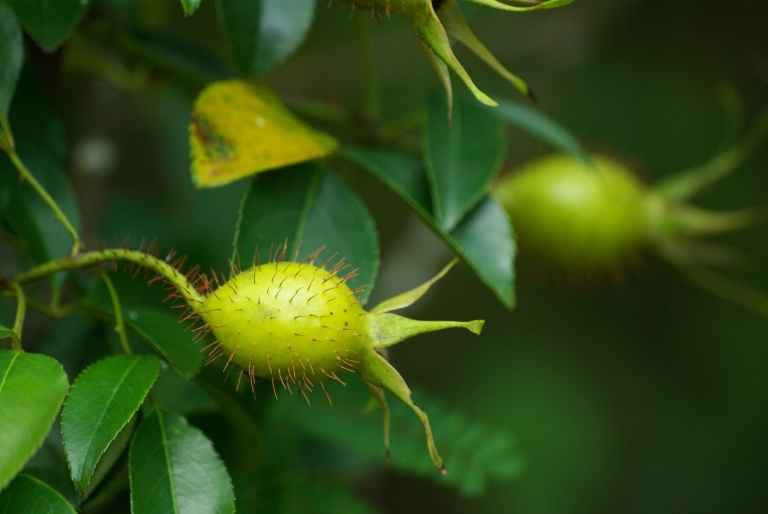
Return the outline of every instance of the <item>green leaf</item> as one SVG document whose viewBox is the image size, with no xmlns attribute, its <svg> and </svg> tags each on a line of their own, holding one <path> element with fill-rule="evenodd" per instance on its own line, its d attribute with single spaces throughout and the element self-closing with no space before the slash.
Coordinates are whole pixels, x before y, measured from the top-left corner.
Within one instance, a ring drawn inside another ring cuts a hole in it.
<svg viewBox="0 0 768 514">
<path fill-rule="evenodd" d="M 4 63 L 0 67 L 0 120 L 7 118 L 11 100 L 15 90 L 23 60 L 23 42 L 20 29 L 15 14 L 7 5 L 0 3 L 0 63 Z M 0 134 L 3 129 L 0 125 Z"/>
<path fill-rule="evenodd" d="M 365 303 L 375 282 L 379 264 L 379 248 L 375 223 L 363 202 L 335 175 L 325 170 L 319 164 L 307 164 L 256 178 L 244 196 L 237 225 L 234 247 L 243 262 L 265 260 L 280 254 L 285 243 L 285 257 L 300 260 L 325 248 L 316 261 L 330 267 L 343 258 L 348 265 L 341 273 L 349 269 L 357 269 L 358 275 L 347 282 L 353 289 L 362 288 L 358 294 L 361 303 Z"/>
<path fill-rule="evenodd" d="M 191 16 L 200 6 L 203 0 L 181 0 L 182 7 L 184 12 L 185 16 Z"/>
<path fill-rule="evenodd" d="M 194 339 L 193 333 L 181 323 L 178 316 L 165 309 L 159 299 L 155 299 L 156 292 L 143 285 L 136 287 L 129 275 L 117 273 L 112 275 L 114 284 L 123 303 L 123 311 L 126 325 L 138 334 L 161 354 L 166 361 L 184 376 L 189 378 L 197 374 L 202 366 L 203 358 L 200 346 Z M 110 318 L 114 317 L 112 302 L 106 287 L 102 281 L 98 281 L 89 292 L 84 302 L 84 306 Z M 140 300 L 151 296 L 152 301 Z"/>
<path fill-rule="evenodd" d="M 75 510 L 63 496 L 44 482 L 30 475 L 22 474 L 11 483 L 9 487 L 0 494 L 0 514 L 76 514 Z"/>
<path fill-rule="evenodd" d="M 459 255 L 474 268 L 483 282 L 494 290 L 500 299 L 510 308 L 515 305 L 515 295 L 514 286 L 515 274 L 514 265 L 516 249 L 512 227 L 505 210 L 495 201 L 487 196 L 454 230 L 451 234 Z"/>
<path fill-rule="evenodd" d="M 134 416 L 157 378 L 160 370 L 160 362 L 152 356 L 115 356 L 97 362 L 86 369 L 76 379 L 62 413 L 61 429 L 73 482 L 83 497 L 90 488 L 97 466 L 109 447 Z"/>
<path fill-rule="evenodd" d="M 131 505 L 133 514 L 225 514 L 234 513 L 234 496 L 230 479 L 226 469 L 210 442 L 201 431 L 189 425 L 184 418 L 157 410 L 144 421 L 135 435 L 130 450 Z"/>
<path fill-rule="evenodd" d="M 43 49 L 50 51 L 55 49 L 70 36 L 84 14 L 88 4 L 88 0 L 7 0 L 14 8 L 23 26 L 30 35 Z"/>
<path fill-rule="evenodd" d="M 209 414 L 220 410 L 220 405 L 211 396 L 198 381 L 190 381 L 179 374 L 172 368 L 166 368 L 161 373 L 153 389 L 152 398 L 155 405 L 161 408 L 185 415 L 192 415 Z"/>
<path fill-rule="evenodd" d="M 203 363 L 203 355 L 199 344 L 195 341 L 192 333 L 182 325 L 177 316 L 156 309 L 146 308 L 128 308 L 124 313 L 127 324 L 157 349 L 166 360 L 183 375 L 189 378 L 197 374 Z"/>
<path fill-rule="evenodd" d="M 398 402 L 391 402 L 392 423 L 390 465 L 399 471 L 445 481 L 467 496 L 477 496 L 483 493 L 491 481 L 505 482 L 516 479 L 521 472 L 523 463 L 514 438 L 506 428 L 488 426 L 461 413 L 447 410 L 417 389 L 413 397 L 429 415 L 438 447 L 444 457 L 448 474 L 442 479 L 425 452 L 423 434 L 417 421 L 405 405 Z M 369 392 L 358 383 L 353 383 L 333 395 L 333 406 L 319 400 L 309 408 L 297 397 L 281 398 L 272 411 L 270 422 L 278 427 L 296 426 L 313 437 L 376 463 L 385 464 L 382 428 L 380 411 L 364 412 Z"/>
<path fill-rule="evenodd" d="M 297 50 L 304 39 L 311 25 L 314 16 L 315 0 L 219 0 L 218 7 L 220 21 L 229 37 L 236 62 L 243 74 L 250 77 L 263 74 L 284 61 Z"/>
<path fill-rule="evenodd" d="M 515 279 L 514 266 L 516 250 L 512 228 L 502 208 L 487 196 L 480 200 L 480 204 L 472 210 L 456 228 L 449 232 L 442 229 L 431 213 L 428 181 L 417 160 L 405 155 L 391 152 L 356 148 L 344 148 L 344 155 L 377 178 L 403 199 L 434 232 L 441 237 L 456 255 L 465 262 L 509 309 L 515 306 Z"/>
<path fill-rule="evenodd" d="M 59 363 L 53 359 L 44 355 L 0 350 L 0 421 L 0 490 L 10 481 L 39 447 L 47 435 L 58 413 L 69 386 L 65 372 Z"/>
<path fill-rule="evenodd" d="M 557 149 L 572 155 L 585 163 L 591 163 L 591 158 L 575 137 L 559 124 L 531 105 L 511 100 L 501 100 L 497 108 L 488 111 L 498 116 L 503 120 L 512 125 L 524 130 L 534 137 L 549 144 Z"/>
<path fill-rule="evenodd" d="M 455 104 L 453 115 L 449 116 L 443 96 L 433 96 L 429 102 L 427 128 L 425 134 L 425 165 L 430 182 L 434 216 L 439 227 L 446 231 L 452 230 L 470 209 L 475 206 L 488 191 L 492 182 L 499 172 L 504 161 L 506 145 L 503 130 L 503 123 L 486 108 L 474 101 L 461 98 Z"/>
</svg>

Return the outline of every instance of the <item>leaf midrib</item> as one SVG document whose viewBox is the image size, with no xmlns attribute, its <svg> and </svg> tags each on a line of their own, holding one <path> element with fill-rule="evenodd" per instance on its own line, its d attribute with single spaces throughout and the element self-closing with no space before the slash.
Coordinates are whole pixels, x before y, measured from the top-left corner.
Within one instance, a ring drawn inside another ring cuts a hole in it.
<svg viewBox="0 0 768 514">
<path fill-rule="evenodd" d="M 9 376 L 10 372 L 16 361 L 21 354 L 21 352 L 15 352 L 13 357 L 9 363 L 7 368 L 3 376 L 2 381 L 0 381 L 0 393 L 2 393 L 4 387 L 8 376 Z"/>
<path fill-rule="evenodd" d="M 171 499 L 173 511 L 174 514 L 178 514 L 178 508 L 177 504 L 175 483 L 172 472 L 170 456 L 168 450 L 168 444 L 164 421 L 162 413 L 158 410 L 157 413 L 161 436 L 161 440 L 165 462 L 166 471 L 168 476 L 168 481 L 171 494 Z"/>
<path fill-rule="evenodd" d="M 107 408 L 103 409 L 92 433 L 92 435 L 89 439 L 88 446 L 85 453 L 85 458 L 81 466 L 81 482 L 85 477 L 82 476 L 83 467 L 87 458 L 90 454 L 95 439 L 95 435 L 99 430 L 107 413 L 117 394 L 117 393 L 125 381 L 127 377 L 139 363 L 139 359 L 136 359 L 126 371 L 125 371 L 117 385 L 114 389 L 107 403 Z M 91 476 L 86 478 L 90 481 Z"/>
</svg>

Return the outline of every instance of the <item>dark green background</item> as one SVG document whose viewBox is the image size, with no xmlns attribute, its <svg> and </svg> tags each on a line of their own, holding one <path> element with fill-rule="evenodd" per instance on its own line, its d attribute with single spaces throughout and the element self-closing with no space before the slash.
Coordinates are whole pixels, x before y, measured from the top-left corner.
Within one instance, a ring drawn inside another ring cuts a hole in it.
<svg viewBox="0 0 768 514">
<path fill-rule="evenodd" d="M 360 477 L 357 488 L 382 512 L 565 514 L 695 512 L 763 512 L 768 499 L 766 484 L 768 409 L 768 321 L 696 289 L 671 269 L 651 256 L 613 277 L 562 277 L 541 271 L 523 257 L 519 262 L 518 309 L 509 314 L 466 268 L 454 272 L 411 313 L 419 318 L 487 319 L 487 332 L 479 339 L 460 332 L 421 337 L 393 350 L 392 357 L 411 384 L 431 392 L 445 404 L 510 429 L 518 438 L 527 466 L 520 480 L 493 488 L 484 498 L 467 500 L 431 481 L 379 472 Z M 627 160 L 649 183 L 707 158 L 734 139 L 734 115 L 723 105 L 724 90 L 741 96 L 747 120 L 768 100 L 768 8 L 755 1 L 705 1 L 579 0 L 567 9 L 518 15 L 472 8 L 471 24 L 502 60 L 532 83 L 544 111 L 567 127 L 589 148 Z M 84 75 L 62 77 L 54 72 L 62 55 L 33 54 L 31 63 L 48 79 L 47 89 L 64 115 L 74 153 L 70 166 L 79 196 L 85 238 L 94 245 L 154 239 L 199 263 L 223 269 L 230 252 L 237 203 L 245 184 L 198 192 L 190 185 L 185 120 L 193 93 L 160 85 L 149 94 L 136 94 Z M 306 97 L 351 105 L 361 93 L 354 24 L 347 9 L 321 1 L 313 32 L 297 56 L 267 79 L 286 97 Z M 449 257 L 445 249 L 393 195 L 369 178 L 345 172 L 344 179 L 364 197 L 378 221 L 383 253 L 381 278 L 372 298 L 381 300 L 426 278 Z M 387 118 L 420 104 L 437 83 L 406 22 L 394 19 L 375 24 L 374 47 Z M 174 23 L 176 32 L 225 56 L 211 1 L 194 17 L 182 22 L 180 8 L 172 2 L 145 1 L 133 12 L 127 0 L 95 1 L 98 9 L 114 9 L 127 19 L 161 27 Z M 768 151 L 765 145 L 739 172 L 701 199 L 709 207 L 730 208 L 768 204 Z M 768 289 L 768 242 L 764 225 L 726 239 L 748 256 L 744 278 Z M 545 146 L 510 128 L 509 168 L 547 152 Z M 93 142 L 111 147 L 116 161 L 96 175 L 83 159 Z M 463 53 L 478 82 L 491 92 L 512 97 L 513 90 Z M 238 451 L 229 441 L 218 441 L 216 421 L 201 420 L 226 460 Z M 57 328 L 33 315 L 26 337 L 43 339 Z M 333 458 L 308 449 L 312 459 Z"/>
</svg>

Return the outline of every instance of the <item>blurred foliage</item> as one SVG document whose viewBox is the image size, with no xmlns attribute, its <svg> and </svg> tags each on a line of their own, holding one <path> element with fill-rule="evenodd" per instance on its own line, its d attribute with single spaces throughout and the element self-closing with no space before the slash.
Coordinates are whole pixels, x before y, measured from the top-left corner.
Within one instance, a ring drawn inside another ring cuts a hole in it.
<svg viewBox="0 0 768 514">
<path fill-rule="evenodd" d="M 690 286 L 673 270 L 649 257 L 615 276 L 559 276 L 522 257 L 504 280 L 516 280 L 516 311 L 505 309 L 492 278 L 477 279 L 470 268 L 449 277 L 418 309 L 422 318 L 487 318 L 487 331 L 480 340 L 450 333 L 428 336 L 395 350 L 390 356 L 416 386 L 416 397 L 439 398 L 425 402 L 447 456 L 449 476 L 442 480 L 429 470 L 413 420 L 396 412 L 392 464 L 385 466 L 378 411 L 365 414 L 362 390 L 335 388 L 335 407 L 300 405 L 297 397 L 275 399 L 267 382 L 252 392 L 238 391 L 219 371 L 204 367 L 191 383 L 200 362 L 164 369 L 150 397 L 160 408 L 177 412 L 210 441 L 230 471 L 238 512 L 409 512 L 554 514 L 763 511 L 768 498 L 764 486 L 768 391 L 766 321 Z M 217 18 L 217 2 L 204 0 L 193 16 L 185 17 L 180 1 L 94 0 L 72 39 L 54 53 L 42 52 L 33 41 L 51 49 L 71 30 L 67 23 L 45 32 L 35 29 L 38 20 L 18 14 L 27 32 L 25 73 L 10 110 L 19 151 L 47 188 L 58 190 L 47 169 L 65 169 L 79 203 L 81 230 L 89 247 L 157 241 L 206 269 L 227 270 L 241 197 L 250 184 L 200 191 L 191 182 L 187 127 L 196 95 L 209 81 L 229 77 L 244 66 L 267 82 L 304 119 L 367 153 L 378 143 L 368 120 L 345 110 L 365 102 L 357 21 L 344 6 L 319 2 L 306 42 L 283 52 L 284 64 L 251 60 L 248 48 L 231 53 L 232 42 Z M 466 8 L 471 24 L 500 58 L 529 80 L 540 99 L 534 111 L 556 121 L 556 129 L 511 121 L 501 172 L 549 152 L 553 143 L 574 153 L 599 150 L 631 165 L 642 178 L 654 182 L 697 163 L 730 144 L 768 101 L 768 37 L 763 27 L 768 8 L 745 0 L 729 2 L 683 0 L 659 6 L 637 0 L 579 0 L 567 9 L 521 16 L 503 16 L 478 8 Z M 373 300 L 384 290 L 404 290 L 448 259 L 451 234 L 432 234 L 429 190 L 421 189 L 412 212 L 404 195 L 384 189 L 375 170 L 367 173 L 338 159 L 332 170 L 367 206 L 378 225 L 383 269 Z M 408 159 L 424 143 L 404 120 L 439 86 L 406 22 L 395 17 L 369 24 L 382 123 L 404 133 L 394 159 Z M 103 286 L 88 274 L 72 273 L 64 301 L 87 297 L 98 318 L 76 315 L 57 322 L 30 312 L 25 329 L 25 348 L 57 358 L 73 382 L 82 369 L 119 348 Z M 7 207 L 30 193 L 0 188 L 0 210 L 6 227 L 0 247 L 0 275 L 26 268 L 47 245 L 65 255 L 70 242 L 49 213 L 30 199 L 26 210 Z M 152 352 L 152 333 L 178 329 L 161 289 L 123 270 L 113 274 L 126 311 L 137 313 L 129 339 L 139 353 Z M 768 204 L 768 149 L 761 147 L 735 175 L 702 197 L 708 207 L 723 208 Z M 43 479 L 75 505 L 58 427 L 54 427 L 25 472 Z M 81 511 L 127 513 L 128 457 L 123 454 L 105 480 Z M 728 238 L 748 255 L 739 275 L 767 289 L 768 240 L 762 225 Z M 13 481 L 11 499 L 0 499 L 0 512 L 21 495 L 51 496 L 51 506 L 62 500 L 25 473 Z M 498 99 L 510 96 L 506 82 L 459 54 L 479 82 Z M 24 115 L 27 104 L 41 105 L 28 77 L 36 77 L 49 106 Z M 49 234 L 32 248 L 13 223 Z M 2 156 L 0 184 L 21 188 Z M 12 325 L 13 304 L 2 300 L 3 327 Z M 180 330 L 168 339 L 178 347 L 195 344 Z M 514 117 L 531 106 L 511 102 L 505 112 Z M 32 299 L 46 298 L 47 284 L 29 289 Z M 157 313 L 158 322 L 141 327 L 142 312 Z M 65 19 L 74 20 L 82 14 L 73 7 Z M 67 206 L 68 192 L 54 195 Z"/>
</svg>

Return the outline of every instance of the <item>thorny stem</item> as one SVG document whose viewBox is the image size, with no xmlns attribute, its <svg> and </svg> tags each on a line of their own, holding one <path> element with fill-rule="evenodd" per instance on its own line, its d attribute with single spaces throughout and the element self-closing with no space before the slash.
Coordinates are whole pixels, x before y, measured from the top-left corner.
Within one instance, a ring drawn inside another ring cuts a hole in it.
<svg viewBox="0 0 768 514">
<path fill-rule="evenodd" d="M 105 284 L 109 292 L 113 308 L 115 321 L 115 331 L 118 335 L 119 340 L 123 351 L 127 354 L 131 354 L 132 350 L 129 343 L 124 321 L 123 311 L 119 297 L 112 281 L 107 272 L 102 272 L 101 277 Z"/>
<path fill-rule="evenodd" d="M 120 249 L 108 249 L 100 251 L 88 252 L 47 262 L 17 275 L 14 280 L 19 283 L 30 282 L 63 271 L 85 268 L 108 262 L 121 261 L 127 261 L 149 269 L 157 273 L 173 285 L 192 309 L 197 310 L 204 301 L 202 296 L 182 273 L 168 263 L 149 254 L 139 251 Z"/>
<path fill-rule="evenodd" d="M 80 239 L 76 229 L 62 210 L 58 204 L 35 178 L 20 158 L 12 145 L 4 148 L 10 160 L 19 173 L 22 179 L 30 184 L 37 194 L 53 212 L 55 216 L 69 233 L 73 241 L 71 255 L 76 255 L 80 250 Z M 10 135 L 10 131 L 6 132 Z"/>
</svg>

